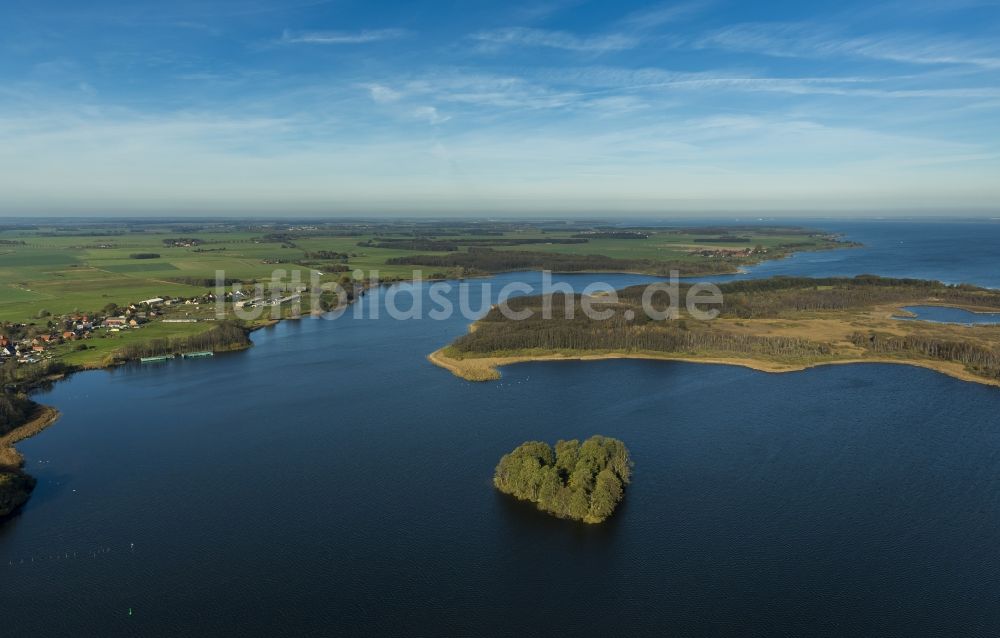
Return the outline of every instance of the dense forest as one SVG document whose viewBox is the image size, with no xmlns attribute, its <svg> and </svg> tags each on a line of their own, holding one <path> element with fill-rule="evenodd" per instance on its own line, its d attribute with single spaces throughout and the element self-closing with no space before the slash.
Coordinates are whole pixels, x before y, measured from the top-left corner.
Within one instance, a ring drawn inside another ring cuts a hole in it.
<svg viewBox="0 0 1000 638">
<path fill-rule="evenodd" d="M 22 424 L 31 414 L 35 409 L 38 406 L 25 395 L 17 392 L 0 392 L 0 437 L 8 433 L 14 428 Z"/>
<path fill-rule="evenodd" d="M 724 296 L 722 316 L 745 318 L 777 317 L 792 311 L 819 311 L 857 309 L 880 304 L 903 303 L 919 299 L 932 299 L 941 303 L 987 308 L 1000 308 L 1000 292 L 968 285 L 947 285 L 936 281 L 890 278 L 863 275 L 853 278 L 827 278 L 817 279 L 788 277 L 730 282 L 719 286 Z M 641 299 L 643 287 L 633 287 L 622 291 L 620 299 L 636 302 Z"/>
<path fill-rule="evenodd" d="M 568 518 L 589 523 L 600 523 L 612 514 L 624 495 L 624 487 L 630 483 L 632 464 L 628 450 L 620 440 L 596 435 L 581 443 L 577 440 L 557 441 L 554 451 L 546 442 L 526 442 L 502 457 L 495 470 L 494 484 L 501 492 L 535 503 L 539 509 L 561 518 Z"/>
<path fill-rule="evenodd" d="M 498 251 L 483 247 L 474 247 L 465 252 L 455 252 L 445 255 L 419 255 L 390 258 L 386 262 L 393 265 L 419 265 L 438 268 L 462 268 L 471 273 L 489 273 L 534 270 L 549 270 L 559 272 L 645 272 L 666 275 L 675 270 L 684 275 L 733 272 L 733 265 L 729 260 L 679 261 L 660 261 L 641 259 L 621 259 L 598 255 L 581 255 L 525 251 Z"/>
<path fill-rule="evenodd" d="M 0 466 L 0 519 L 6 517 L 23 504 L 28 498 L 35 485 L 35 479 L 19 470 L 6 471 Z"/>
<path fill-rule="evenodd" d="M 869 311 L 875 307 L 927 303 L 944 303 L 995 311 L 1000 308 L 1000 291 L 928 281 L 863 276 L 850 279 L 778 278 L 720 284 L 723 297 L 720 316 L 730 322 L 697 321 L 687 316 L 682 307 L 678 320 L 654 322 L 641 307 L 644 285 L 618 291 L 618 305 L 594 306 L 597 310 L 614 309 L 613 317 L 599 321 L 585 316 L 579 295 L 568 301 L 565 296 L 513 298 L 508 308 L 515 313 L 531 310 L 531 316 L 519 321 L 510 320 L 496 307 L 477 323 L 477 329 L 456 339 L 448 349 L 449 357 L 507 356 L 529 352 L 591 351 L 663 353 L 684 356 L 689 355 L 762 358 L 779 363 L 798 364 L 858 356 L 911 358 L 962 363 L 972 373 L 992 379 L 1000 379 L 1000 331 L 995 328 L 962 329 L 923 322 L 898 322 L 898 327 L 912 332 L 904 336 L 866 331 L 850 312 Z M 845 319 L 854 333 L 837 341 L 822 333 L 766 334 L 769 330 L 754 331 L 755 319 L 794 319 L 806 321 L 819 317 Z M 544 319 L 543 307 L 550 303 L 555 319 Z M 653 298 L 658 310 L 664 310 L 666 299 Z M 689 287 L 683 284 L 680 288 L 682 300 Z M 573 316 L 563 316 L 568 303 Z M 632 319 L 626 318 L 626 309 L 635 313 Z"/>
<path fill-rule="evenodd" d="M 26 395 L 11 391 L 0 392 L 0 519 L 6 517 L 26 501 L 35 485 L 35 480 L 22 471 L 23 459 L 10 445 L 8 434 L 15 428 L 25 423 L 37 409 L 37 404 L 29 399 Z"/>
<path fill-rule="evenodd" d="M 946 340 L 923 335 L 911 335 L 901 336 L 859 332 L 852 335 L 851 340 L 855 345 L 877 355 L 915 355 L 919 357 L 944 361 L 955 361 L 963 364 L 971 371 L 982 376 L 993 378 L 1000 378 L 1000 353 L 996 348 L 968 341 Z"/>
<path fill-rule="evenodd" d="M 499 355 L 527 350 L 557 351 L 564 350 L 643 351 L 674 353 L 710 352 L 724 354 L 766 355 L 772 358 L 793 360 L 828 355 L 830 351 L 827 345 L 800 338 L 773 336 L 761 336 L 712 330 L 708 323 L 683 320 L 652 323 L 639 309 L 634 320 L 626 320 L 620 312 L 608 320 L 593 320 L 585 316 L 579 306 L 570 320 L 556 313 L 557 319 L 544 319 L 540 301 L 530 318 L 519 321 L 508 320 L 496 310 L 480 321 L 476 331 L 462 336 L 453 342 L 452 349 L 460 355 Z"/>
</svg>

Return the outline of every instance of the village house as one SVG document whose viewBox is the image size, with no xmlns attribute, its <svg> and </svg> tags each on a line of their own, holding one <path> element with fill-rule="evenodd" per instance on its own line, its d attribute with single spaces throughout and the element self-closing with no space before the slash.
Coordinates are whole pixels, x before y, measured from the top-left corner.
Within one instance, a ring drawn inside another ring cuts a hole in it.
<svg viewBox="0 0 1000 638">
<path fill-rule="evenodd" d="M 120 328 L 126 326 L 126 319 L 123 317 L 114 317 L 112 318 L 106 318 L 103 323 L 103 326 L 109 328 Z"/>
</svg>

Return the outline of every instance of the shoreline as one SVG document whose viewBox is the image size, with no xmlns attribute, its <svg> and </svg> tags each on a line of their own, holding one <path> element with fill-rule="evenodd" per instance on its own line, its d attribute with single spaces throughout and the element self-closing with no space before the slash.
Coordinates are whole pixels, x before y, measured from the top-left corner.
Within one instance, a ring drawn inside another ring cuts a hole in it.
<svg viewBox="0 0 1000 638">
<path fill-rule="evenodd" d="M 14 446 L 19 443 L 39 433 L 56 422 L 61 416 L 61 412 L 57 408 L 36 402 L 36 408 L 30 419 L 15 428 L 0 438 L 0 470 L 11 469 L 20 469 L 23 465 L 23 458 Z"/>
<path fill-rule="evenodd" d="M 31 418 L 4 435 L 0 439 L 0 523 L 17 514 L 30 498 L 36 484 L 36 480 L 23 470 L 25 462 L 24 458 L 14 445 L 37 434 L 56 422 L 62 414 L 54 407 L 36 403 Z"/>
<path fill-rule="evenodd" d="M 33 478 L 23 471 L 24 458 L 15 448 L 16 444 L 37 434 L 56 422 L 62 414 L 55 408 L 38 402 L 36 410 L 30 419 L 14 428 L 0 439 L 0 476 L 4 471 L 25 477 L 33 482 Z M 725 272 L 710 272 L 683 275 L 682 279 L 740 274 L 748 272 L 745 268 L 752 268 L 763 263 L 787 258 L 798 253 L 860 247 L 858 243 L 845 241 L 843 246 L 833 245 L 805 251 L 792 250 L 787 253 L 762 258 L 748 264 L 733 265 Z M 300 320 L 305 317 L 319 317 L 325 312 L 312 310 L 294 316 L 265 319 L 244 328 L 249 343 L 238 347 L 228 347 L 217 352 L 233 352 L 249 350 L 254 345 L 249 335 L 258 330 L 274 326 L 288 320 Z M 79 372 L 107 370 L 127 364 L 130 362 L 108 360 L 98 364 L 72 366 L 47 381 L 53 383 Z M 596 275 L 603 274 L 627 274 L 653 277 L 663 279 L 669 275 L 645 272 L 599 271 L 553 271 L 554 274 Z M 352 306 L 370 290 L 402 283 L 413 283 L 414 278 L 391 281 L 380 281 L 374 285 L 364 285 L 361 293 L 347 304 Z M 470 275 L 454 280 L 480 279 L 518 272 L 537 272 L 536 268 Z M 432 358 L 437 352 L 428 357 L 438 365 L 451 369 L 456 376 L 462 376 L 458 370 Z M 493 369 L 494 377 L 475 380 L 489 380 L 500 377 L 499 372 Z M 30 397 L 37 387 L 24 388 Z M 452 278 L 430 279 L 424 281 L 448 281 Z M 13 509 L 18 510 L 26 502 L 26 498 Z M 8 515 L 0 515 L 1 523 Z M 475 331 L 475 323 L 469 329 Z"/>
<path fill-rule="evenodd" d="M 996 380 L 978 376 L 967 371 L 962 364 L 954 362 L 938 362 L 922 360 L 906 360 L 881 357 L 847 359 L 824 361 L 802 364 L 784 364 L 758 359 L 738 357 L 696 357 L 663 353 L 623 352 L 609 352 L 569 354 L 541 352 L 537 354 L 516 355 L 505 357 L 475 357 L 464 359 L 457 359 L 447 356 L 444 352 L 447 346 L 428 355 L 427 360 L 466 381 L 483 382 L 499 380 L 502 376 L 499 368 L 522 363 L 545 361 L 593 361 L 623 359 L 664 361 L 736 366 L 772 374 L 798 372 L 829 365 L 882 364 L 906 365 L 928 369 L 961 381 L 1000 388 L 1000 379 Z"/>
</svg>

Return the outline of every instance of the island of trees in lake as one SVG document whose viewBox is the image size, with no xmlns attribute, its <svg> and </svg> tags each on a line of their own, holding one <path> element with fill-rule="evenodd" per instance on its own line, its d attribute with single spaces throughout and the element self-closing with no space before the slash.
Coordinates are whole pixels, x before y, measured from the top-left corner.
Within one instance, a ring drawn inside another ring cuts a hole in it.
<svg viewBox="0 0 1000 638">
<path fill-rule="evenodd" d="M 554 449 L 544 442 L 534 441 L 526 442 L 502 457 L 495 470 L 494 485 L 502 492 L 536 504 L 539 509 L 561 518 L 573 519 L 589 523 L 599 523 L 611 516 L 624 494 L 624 487 L 630 483 L 632 464 L 628 450 L 622 441 L 596 434 L 582 443 L 578 440 L 558 441 Z"/>
</svg>

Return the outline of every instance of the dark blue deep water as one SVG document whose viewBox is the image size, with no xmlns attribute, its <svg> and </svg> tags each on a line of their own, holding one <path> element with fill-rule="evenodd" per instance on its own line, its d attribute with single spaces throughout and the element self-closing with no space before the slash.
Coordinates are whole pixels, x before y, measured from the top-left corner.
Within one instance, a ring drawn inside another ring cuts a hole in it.
<svg viewBox="0 0 1000 638">
<path fill-rule="evenodd" d="M 923 369 L 883 365 L 834 366 L 778 376 L 727 366 L 639 361 L 533 363 L 507 368 L 499 383 L 466 383 L 429 364 L 424 356 L 466 330 L 466 319 L 398 321 L 381 319 L 302 320 L 258 332 L 250 352 L 76 375 L 37 398 L 63 410 L 61 422 L 21 446 L 40 485 L 22 514 L 0 528 L 0 636 L 532 636 L 536 635 L 703 636 L 992 636 L 1000 627 L 1000 389 L 961 382 Z M 498 457 L 524 440 L 586 437 L 596 432 L 625 439 L 636 461 L 634 482 L 617 514 L 597 528 L 554 519 L 495 493 L 489 480 Z M 994 265 L 1000 243 L 1000 224 L 824 224 L 866 243 L 867 248 L 798 256 L 759 267 L 751 276 L 883 274 L 1000 285 Z M 636 276 L 567 276 L 577 288 L 598 279 L 619 287 L 646 280 Z M 538 277 L 528 273 L 469 283 L 476 287 Z M 363 302 L 378 305 L 385 291 Z"/>
</svg>

